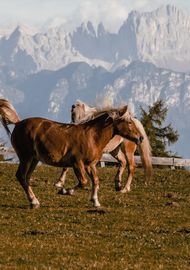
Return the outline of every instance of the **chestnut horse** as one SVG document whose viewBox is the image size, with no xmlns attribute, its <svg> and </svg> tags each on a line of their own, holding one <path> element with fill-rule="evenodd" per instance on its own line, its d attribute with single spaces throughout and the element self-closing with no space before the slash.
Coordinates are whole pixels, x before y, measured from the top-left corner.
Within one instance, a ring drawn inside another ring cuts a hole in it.
<svg viewBox="0 0 190 270">
<path fill-rule="evenodd" d="M 117 109 L 110 109 L 99 112 L 95 115 L 93 120 L 89 120 L 80 124 L 69 124 L 56 122 L 46 119 L 37 117 L 33 118 L 28 118 L 21 121 L 12 105 L 6 100 L 0 99 L 0 111 L 1 121 L 6 130 L 11 136 L 11 142 L 13 147 L 19 158 L 19 164 L 16 176 L 24 190 L 32 207 L 39 207 L 40 203 L 33 192 L 29 182 L 31 175 L 39 161 L 52 166 L 61 167 L 73 167 L 76 176 L 77 176 L 80 186 L 85 186 L 87 182 L 85 171 L 87 172 L 92 182 L 92 190 L 91 199 L 96 207 L 101 206 L 98 199 L 99 179 L 96 170 L 96 165 L 102 155 L 103 150 L 109 141 L 117 134 L 133 141 L 138 144 L 144 139 L 128 111 L 127 106 Z M 11 134 L 8 124 L 16 124 Z"/>
<path fill-rule="evenodd" d="M 105 153 L 110 153 L 119 163 L 119 167 L 114 180 L 115 182 L 115 189 L 124 193 L 130 191 L 131 184 L 135 171 L 136 166 L 135 161 L 135 157 L 134 155 L 137 148 L 137 144 L 127 139 L 123 139 L 121 136 L 115 135 L 106 146 L 103 151 Z M 143 135 L 143 143 L 139 144 L 138 149 L 140 153 L 142 164 L 144 168 L 145 178 L 145 184 L 147 185 L 150 180 L 152 176 L 152 168 L 151 153 L 151 149 L 148 138 L 144 129 L 141 123 L 138 119 L 134 119 L 135 123 Z M 78 100 L 76 104 L 72 105 L 71 114 L 71 118 L 73 123 L 79 123 L 85 121 L 86 117 L 92 117 L 96 113 L 98 109 L 94 107 L 90 107 L 85 103 Z M 64 186 L 67 170 L 68 169 L 64 168 L 59 179 L 55 184 L 56 187 L 62 187 Z M 127 180 L 125 186 L 121 190 L 122 184 L 122 176 L 127 165 L 128 167 L 128 175 Z"/>
</svg>

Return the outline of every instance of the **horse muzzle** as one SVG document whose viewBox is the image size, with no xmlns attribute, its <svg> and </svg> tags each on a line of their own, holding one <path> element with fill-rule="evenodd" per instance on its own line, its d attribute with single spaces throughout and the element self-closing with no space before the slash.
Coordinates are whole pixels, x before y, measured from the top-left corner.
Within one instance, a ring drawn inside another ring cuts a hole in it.
<svg viewBox="0 0 190 270">
<path fill-rule="evenodd" d="M 137 137 L 139 138 L 129 136 L 125 136 L 127 137 L 125 138 L 131 141 L 132 141 L 138 145 L 142 143 L 143 139 L 144 139 L 143 136 Z"/>
<path fill-rule="evenodd" d="M 134 138 L 132 139 L 131 137 L 132 142 L 133 140 L 137 145 L 141 144 L 144 138 L 143 137 L 143 136 L 138 137 L 140 138 Z"/>
<path fill-rule="evenodd" d="M 141 144 L 144 139 L 144 137 L 142 136 L 139 137 L 139 141 Z"/>
<path fill-rule="evenodd" d="M 138 145 L 141 144 L 144 138 L 142 137 L 144 136 L 140 136 L 138 139 L 137 138 L 135 143 Z"/>
</svg>

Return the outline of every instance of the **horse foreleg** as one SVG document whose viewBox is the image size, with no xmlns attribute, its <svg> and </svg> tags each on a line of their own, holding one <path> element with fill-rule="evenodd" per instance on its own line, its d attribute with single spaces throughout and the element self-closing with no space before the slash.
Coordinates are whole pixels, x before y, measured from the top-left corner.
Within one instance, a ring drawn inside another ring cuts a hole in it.
<svg viewBox="0 0 190 270">
<path fill-rule="evenodd" d="M 126 167 L 127 162 L 126 159 L 125 155 L 124 154 L 121 150 L 120 145 L 119 147 L 114 150 L 115 151 L 110 152 L 110 153 L 114 158 L 118 160 L 119 164 L 119 165 L 116 175 L 114 179 L 115 185 L 115 189 L 116 191 L 120 191 L 122 186 L 122 176 Z"/>
<path fill-rule="evenodd" d="M 20 162 L 18 169 L 16 173 L 16 176 L 18 180 L 23 188 L 32 207 L 35 208 L 39 207 L 40 204 L 38 200 L 33 192 L 31 186 L 30 188 L 29 181 L 30 177 L 38 162 L 37 160 L 29 160 L 31 161 Z"/>
<path fill-rule="evenodd" d="M 125 186 L 121 191 L 123 193 L 129 192 L 130 190 L 131 183 L 133 178 L 136 166 L 135 161 L 134 154 L 131 154 L 127 153 L 128 169 L 128 173 L 127 182 Z"/>
<path fill-rule="evenodd" d="M 76 164 L 74 164 L 73 168 L 76 176 L 79 182 L 75 188 L 85 188 L 85 185 L 86 187 L 88 181 L 87 180 L 86 176 L 86 172 L 84 164 L 82 161 L 77 162 Z"/>
<path fill-rule="evenodd" d="M 87 167 L 87 172 L 92 182 L 92 186 L 91 201 L 93 201 L 94 205 L 94 207 L 100 207 L 100 204 L 98 198 L 99 183 L 99 179 L 97 175 L 96 165 L 92 165 L 92 166 Z"/>
<path fill-rule="evenodd" d="M 67 172 L 68 172 L 68 168 L 63 168 L 61 174 L 59 178 L 54 184 L 54 186 L 58 188 L 62 188 L 64 186 Z"/>
</svg>

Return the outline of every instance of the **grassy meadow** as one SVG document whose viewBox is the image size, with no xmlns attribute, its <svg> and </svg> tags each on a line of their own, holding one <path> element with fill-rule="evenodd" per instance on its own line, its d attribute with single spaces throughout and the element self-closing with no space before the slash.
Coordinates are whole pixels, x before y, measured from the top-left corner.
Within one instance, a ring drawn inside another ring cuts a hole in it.
<svg viewBox="0 0 190 270">
<path fill-rule="evenodd" d="M 153 179 L 149 186 L 145 187 L 143 181 L 143 172 L 142 168 L 137 168 L 131 192 L 127 194 L 122 194 L 115 192 L 113 179 L 117 168 L 113 167 L 99 168 L 100 184 L 99 198 L 102 206 L 97 210 L 93 208 L 90 200 L 90 184 L 87 190 L 77 190 L 73 196 L 58 195 L 53 183 L 60 174 L 61 169 L 45 166 L 38 166 L 33 175 L 31 183 L 34 191 L 41 204 L 40 209 L 30 209 L 24 193 L 19 183 L 14 179 L 17 165 L 7 164 L 0 164 L 0 269 L 32 269 L 41 270 L 46 269 L 50 270 L 59 269 L 74 270 L 79 269 L 83 270 L 102 269 L 106 270 L 153 269 L 179 269 L 183 270 L 190 269 L 190 173 L 183 170 L 155 169 Z M 68 186 L 72 187 L 76 180 L 71 169 L 68 175 Z"/>
</svg>

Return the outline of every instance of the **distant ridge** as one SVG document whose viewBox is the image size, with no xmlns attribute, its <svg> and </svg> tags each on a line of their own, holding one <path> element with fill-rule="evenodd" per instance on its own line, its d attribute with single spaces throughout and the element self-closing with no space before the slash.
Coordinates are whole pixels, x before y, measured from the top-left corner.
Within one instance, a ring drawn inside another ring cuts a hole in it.
<svg viewBox="0 0 190 270">
<path fill-rule="evenodd" d="M 169 109 L 167 122 L 171 122 L 180 134 L 180 139 L 173 149 L 181 156 L 190 157 L 190 145 L 189 141 L 190 125 L 190 17 L 173 5 L 167 5 L 150 12 L 144 12 L 132 11 L 123 23 L 117 33 L 108 32 L 101 22 L 96 28 L 90 21 L 79 25 L 72 33 L 68 33 L 61 27 L 52 28 L 44 32 L 33 31 L 28 27 L 22 25 L 18 26 L 10 33 L 2 34 L 0 41 L 0 97 L 8 98 L 15 106 L 22 118 L 33 116 L 41 116 L 63 121 L 70 122 L 70 107 L 78 99 L 84 100 L 90 105 L 95 105 L 95 100 L 101 100 L 108 99 L 109 103 L 117 104 L 122 103 L 130 103 L 138 117 L 140 106 L 146 107 L 161 97 L 165 101 Z"/>
</svg>

